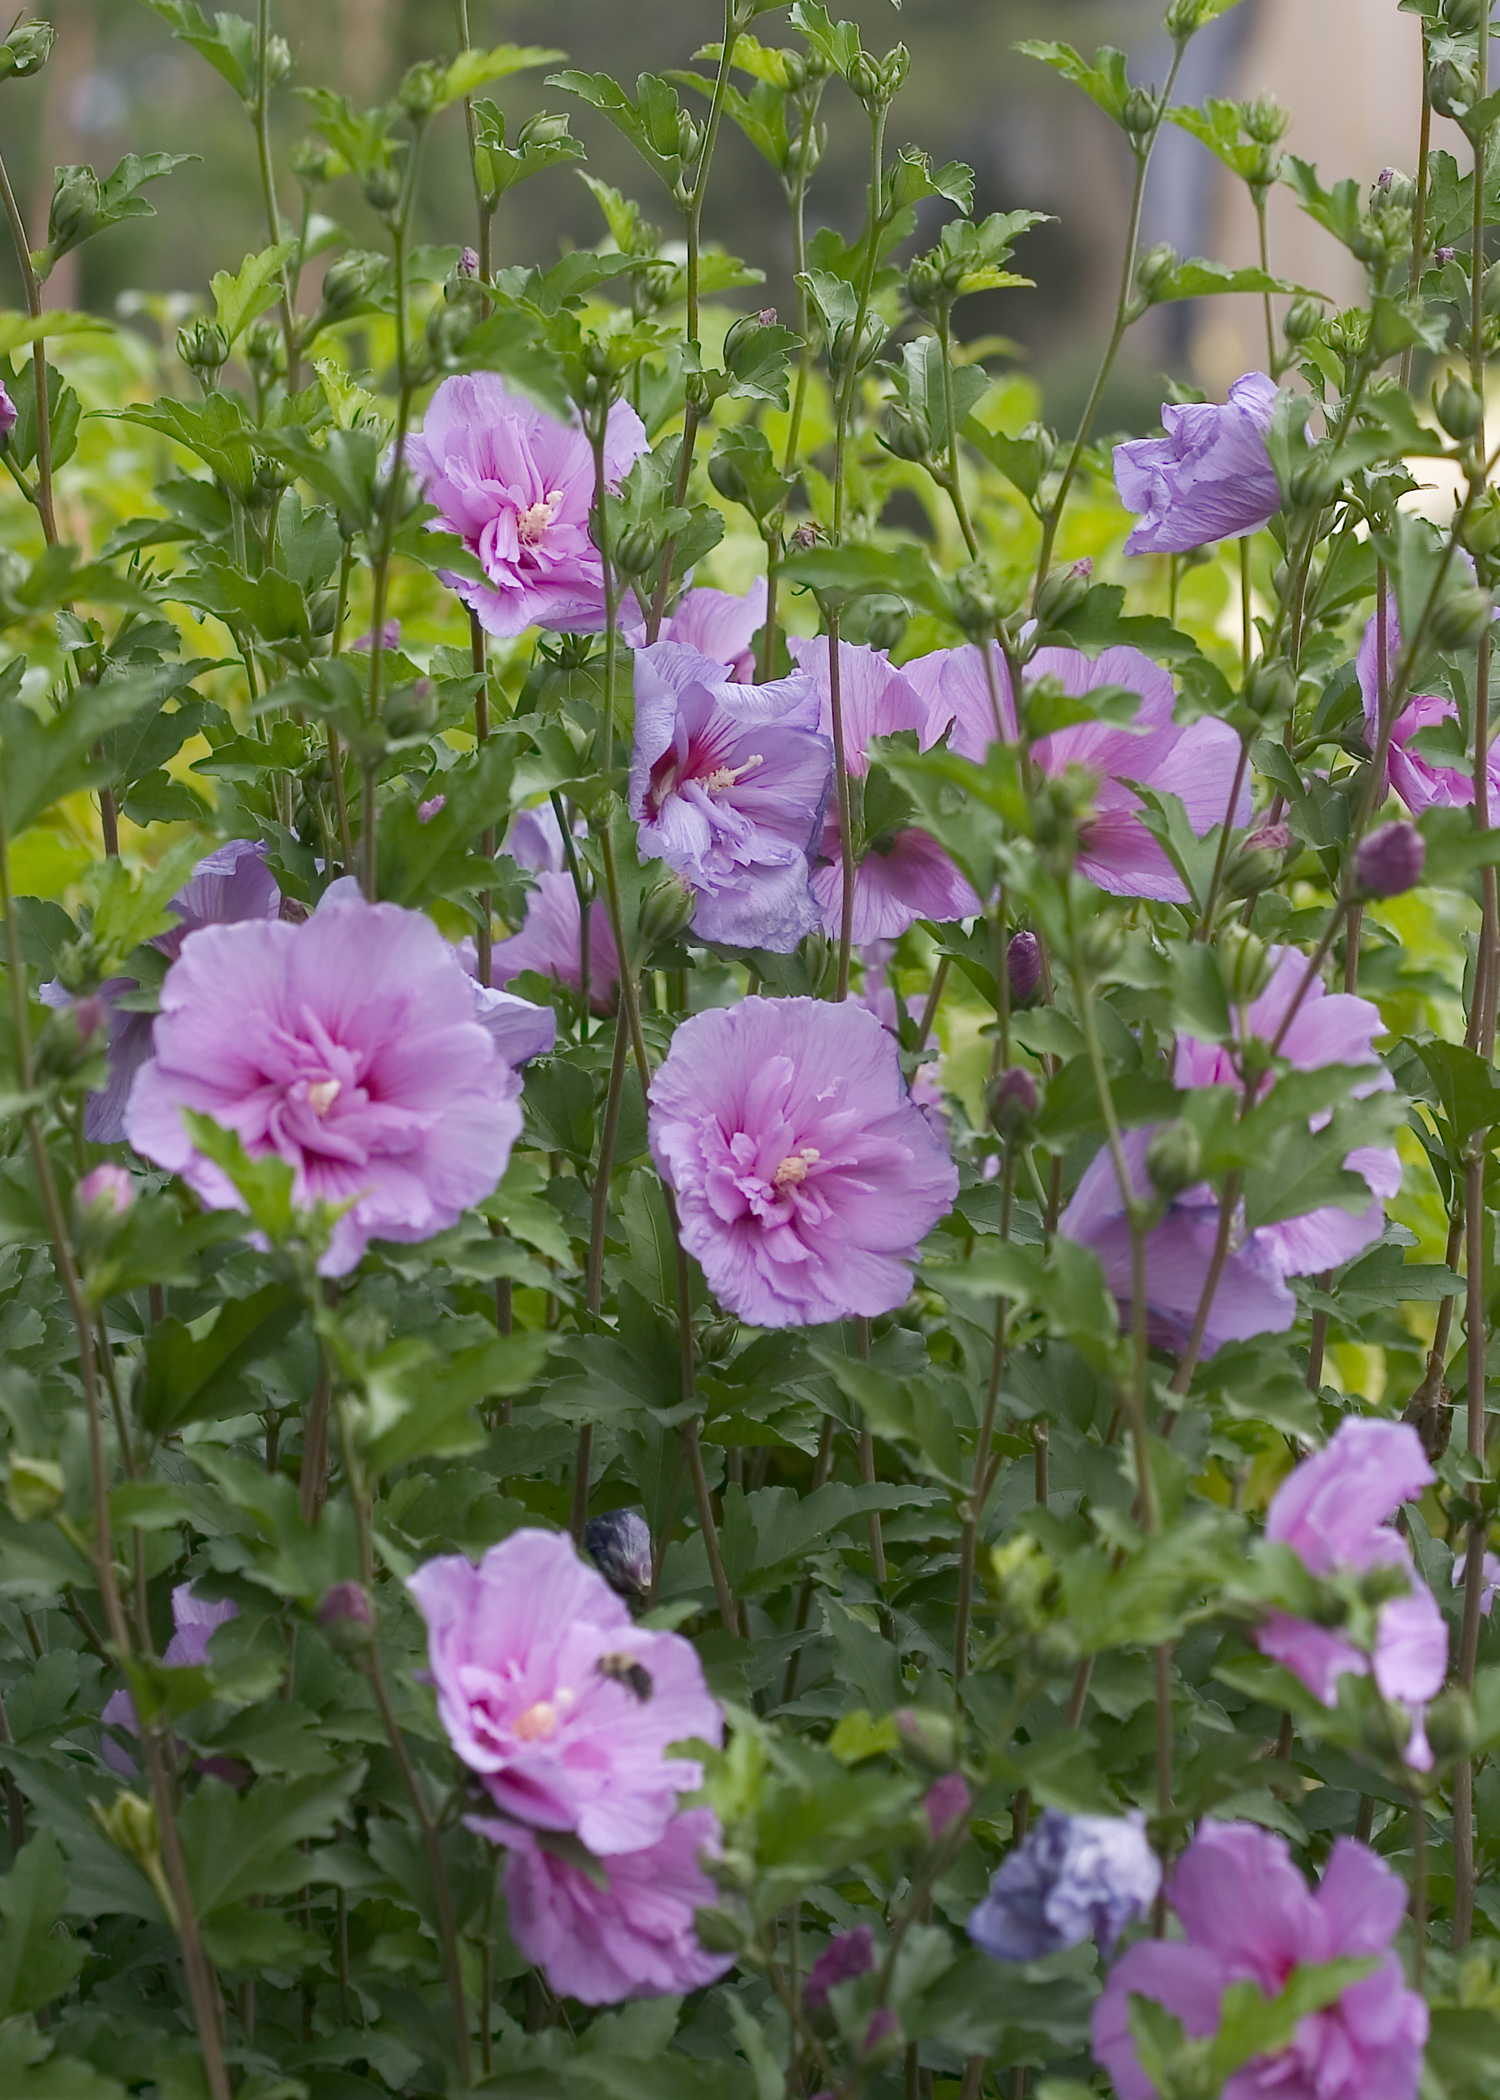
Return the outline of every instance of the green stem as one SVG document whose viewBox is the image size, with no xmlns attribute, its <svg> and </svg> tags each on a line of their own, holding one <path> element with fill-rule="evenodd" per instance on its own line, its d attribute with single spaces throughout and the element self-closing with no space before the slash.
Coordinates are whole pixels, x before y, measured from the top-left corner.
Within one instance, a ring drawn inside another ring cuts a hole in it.
<svg viewBox="0 0 1500 2100">
<path fill-rule="evenodd" d="M 843 531 L 845 467 L 849 426 L 860 375 L 860 345 L 878 264 L 879 238 L 882 223 L 881 202 L 884 133 L 889 105 L 881 101 L 871 113 L 871 169 L 868 206 L 867 247 L 849 345 L 848 366 L 835 401 L 835 456 L 833 482 L 833 544 L 841 545 Z"/>
<path fill-rule="evenodd" d="M 35 502 L 47 545 L 56 545 L 58 538 L 53 499 L 50 406 L 44 339 L 38 335 L 33 345 L 33 366 L 36 416 L 37 474 Z M 9 225 L 26 296 L 28 312 L 35 321 L 42 314 L 41 281 L 32 262 L 26 231 L 2 155 L 0 159 L 0 197 Z"/>
<path fill-rule="evenodd" d="M 836 607 L 827 611 L 830 705 L 834 759 L 833 764 L 837 801 L 842 888 L 835 1000 L 841 1003 L 848 995 L 851 953 L 855 871 L 853 848 L 851 796 L 842 705 L 839 612 Z"/>
<path fill-rule="evenodd" d="M 285 237 L 276 191 L 270 134 L 270 85 L 268 75 L 268 47 L 270 31 L 270 0 L 259 0 L 257 47 L 257 95 L 252 114 L 256 138 L 260 175 L 271 245 L 278 248 Z M 287 364 L 287 396 L 295 396 L 299 374 L 297 338 L 291 281 L 285 257 L 278 266 L 281 295 L 281 314 Z"/>
</svg>

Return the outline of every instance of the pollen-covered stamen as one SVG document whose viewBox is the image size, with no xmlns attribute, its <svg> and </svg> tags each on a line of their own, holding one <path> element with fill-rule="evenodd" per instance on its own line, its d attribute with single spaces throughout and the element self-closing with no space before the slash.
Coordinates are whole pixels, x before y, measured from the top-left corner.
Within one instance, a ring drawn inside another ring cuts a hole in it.
<svg viewBox="0 0 1500 2100">
<path fill-rule="evenodd" d="M 763 754 L 752 754 L 738 767 L 722 766 L 699 778 L 699 786 L 711 793 L 722 792 L 733 786 L 745 775 L 764 763 Z"/>
<path fill-rule="evenodd" d="M 315 1114 L 320 1118 L 325 1118 L 342 1089 L 342 1082 L 336 1078 L 331 1077 L 308 1084 L 307 1099 Z"/>
<path fill-rule="evenodd" d="M 783 1158 L 774 1173 L 773 1184 L 778 1189 L 799 1185 L 804 1181 L 810 1167 L 820 1159 L 820 1151 L 814 1147 L 808 1146 Z"/>
<path fill-rule="evenodd" d="M 528 1742 L 549 1740 L 555 1732 L 559 1716 L 557 1707 L 549 1701 L 539 1700 L 521 1713 L 512 1724 L 512 1734 L 521 1741 Z"/>
<path fill-rule="evenodd" d="M 563 500 L 562 492 L 554 490 L 545 494 L 543 498 L 517 514 L 517 534 L 522 545 L 535 547 L 542 540 Z"/>
</svg>

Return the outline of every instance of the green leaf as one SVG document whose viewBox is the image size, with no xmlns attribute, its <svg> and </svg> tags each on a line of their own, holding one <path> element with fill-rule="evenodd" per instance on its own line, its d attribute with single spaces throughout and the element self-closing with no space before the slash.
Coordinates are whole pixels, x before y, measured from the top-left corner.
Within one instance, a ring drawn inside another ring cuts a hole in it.
<svg viewBox="0 0 1500 2100">
<path fill-rule="evenodd" d="M 1315 298 L 1319 296 L 1291 282 L 1273 277 L 1258 267 L 1233 268 L 1212 260 L 1194 258 L 1178 262 L 1153 282 L 1148 296 L 1153 305 L 1226 293 L 1282 294 Z"/>
<path fill-rule="evenodd" d="M 1246 1981 L 1229 1984 L 1221 2002 L 1220 2026 L 1211 2049 L 1210 2062 L 1217 2080 L 1226 2080 L 1254 2058 L 1279 2054 L 1288 2047 L 1301 2020 L 1338 2001 L 1349 1988 L 1381 1967 L 1381 1958 L 1373 1956 L 1297 1966 L 1276 1998 L 1267 2000 L 1256 1984 Z"/>
<path fill-rule="evenodd" d="M 32 2021 L 17 2021 L 0 2032 L 0 2089 L 8 2100 L 126 2100 L 126 2088 L 79 2058 L 56 2054 L 53 2039 L 38 2033 Z"/>
<path fill-rule="evenodd" d="M 380 1473 L 425 1454 L 462 1452 L 479 1448 L 484 1438 L 471 1412 L 480 1400 L 518 1395 L 533 1383 L 553 1344 L 546 1332 L 526 1331 L 490 1340 L 441 1358 L 428 1351 L 421 1361 L 402 1361 L 393 1377 L 380 1377 L 372 1370 L 367 1386 L 366 1451 L 373 1471 Z"/>
<path fill-rule="evenodd" d="M 226 271 L 217 272 L 211 279 L 217 322 L 232 346 L 243 331 L 279 295 L 282 267 L 298 246 L 293 238 L 246 257 L 239 271 L 232 276 Z"/>
<path fill-rule="evenodd" d="M 238 14 L 219 13 L 211 27 L 193 0 L 145 0 L 146 5 L 171 27 L 174 36 L 197 50 L 247 103 L 254 99 L 256 79 L 256 36 L 253 24 Z"/>
<path fill-rule="evenodd" d="M 36 713 L 19 695 L 26 660 L 16 658 L 0 672 L 0 784 L 8 835 L 13 842 L 64 796 L 105 785 L 113 776 L 113 767 L 93 756 L 94 745 L 154 702 L 155 678 L 149 670 L 111 674 L 98 684 L 77 686 L 55 712 Z"/>
<path fill-rule="evenodd" d="M 177 1811 L 189 1884 L 200 1916 L 207 1923 L 217 1913 L 250 1897 L 286 1895 L 316 1878 L 316 1856 L 301 1849 L 305 1842 L 331 1838 L 363 1776 L 363 1766 L 353 1763 L 335 1772 L 289 1781 L 262 1778 L 242 1794 L 207 1776 Z"/>
<path fill-rule="evenodd" d="M 69 1933 L 56 1930 L 67 1892 L 66 1873 L 54 1833 L 43 1826 L 21 1847 L 9 1872 L 0 1881 L 0 1914 L 5 1921 L 0 1936 L 0 2019 L 37 2011 L 63 1994 L 85 1965 L 88 1950 Z"/>
<path fill-rule="evenodd" d="M 230 1298 L 221 1305 L 207 1333 L 198 1338 L 176 1318 L 161 1318 L 148 1332 L 139 1404 L 143 1421 L 154 1436 L 161 1437 L 191 1421 L 217 1420 L 252 1410 L 258 1398 L 244 1383 L 243 1374 L 252 1364 L 281 1347 L 305 1311 L 299 1295 L 284 1284 L 272 1282 L 245 1298 Z"/>
<path fill-rule="evenodd" d="M 637 79 L 638 103 L 633 103 L 627 93 L 609 75 L 568 69 L 548 76 L 546 84 L 577 96 L 600 113 L 623 134 L 670 189 L 676 184 L 683 166 L 679 143 L 680 106 L 672 85 L 661 76 L 643 72 Z"/>
<path fill-rule="evenodd" d="M 1088 63 L 1074 47 L 1066 43 L 1031 39 L 1019 41 L 1014 48 L 1048 66 L 1079 87 L 1117 123 L 1121 121 L 1130 90 L 1124 52 L 1109 46 L 1098 48 L 1093 64 Z"/>
<path fill-rule="evenodd" d="M 505 44 L 485 50 L 471 49 L 461 52 L 448 66 L 442 78 L 435 109 L 439 110 L 471 95 L 479 87 L 541 65 L 554 64 L 566 55 L 562 51 L 550 48 Z"/>
</svg>

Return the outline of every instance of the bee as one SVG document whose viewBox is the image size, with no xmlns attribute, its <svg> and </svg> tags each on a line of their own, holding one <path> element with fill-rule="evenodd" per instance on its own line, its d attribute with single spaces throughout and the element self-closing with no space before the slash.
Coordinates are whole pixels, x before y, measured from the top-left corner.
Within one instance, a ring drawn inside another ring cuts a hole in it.
<svg viewBox="0 0 1500 2100">
<path fill-rule="evenodd" d="M 609 1653 L 599 1658 L 595 1666 L 598 1674 L 626 1687 L 641 1705 L 650 1702 L 654 1691 L 653 1679 L 647 1669 L 633 1656 L 623 1653 Z"/>
</svg>

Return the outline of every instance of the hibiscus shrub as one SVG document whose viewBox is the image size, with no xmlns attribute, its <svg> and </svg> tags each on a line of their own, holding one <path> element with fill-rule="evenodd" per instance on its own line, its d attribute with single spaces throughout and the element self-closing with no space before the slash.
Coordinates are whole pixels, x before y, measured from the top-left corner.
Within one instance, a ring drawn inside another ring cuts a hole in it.
<svg viewBox="0 0 1500 2100">
<path fill-rule="evenodd" d="M 969 295 L 1024 282 L 1029 210 L 973 219 L 970 171 L 897 144 L 906 63 L 809 1 L 728 0 L 722 38 L 669 78 L 548 72 L 549 107 L 510 125 L 483 91 L 561 54 L 498 46 L 422 62 L 375 111 L 306 85 L 296 211 L 266 123 L 294 62 L 269 20 L 149 0 L 265 147 L 268 243 L 178 312 L 148 299 L 118 323 L 45 305 L 57 258 L 148 207 L 169 153 L 60 171 L 45 237 L 5 194 L 27 309 L 0 315 L 0 1069 L 0 1777 L 0 2095 L 5 2100 L 499 2100 L 1082 2100 L 1500 2100 L 1500 1654 L 1484 1365 L 1495 1320 L 1500 949 L 1490 685 L 1500 520 L 1485 419 L 1494 316 L 1489 0 L 1416 0 L 1428 73 L 1409 90 L 1416 173 L 1325 187 L 1270 102 L 1175 104 L 1179 62 L 1234 0 L 1170 0 L 1165 94 L 1061 43 L 1025 47 L 1082 88 L 1141 197 L 1164 123 L 1189 129 L 1263 208 L 1279 183 L 1347 250 L 1366 299 L 1345 311 L 1273 275 L 1134 246 L 1090 409 L 1061 441 L 999 338 L 964 339 Z M 1106 445 L 1098 407 L 1125 337 L 1155 306 L 1227 293 L 1265 334 L 1265 365 L 1213 402 L 1176 387 L 1158 437 Z M 561 260 L 502 249 L 500 201 L 523 180 L 574 181 L 573 106 L 619 130 L 650 170 L 650 212 L 588 176 L 606 232 Z M 712 245 L 715 144 L 730 123 L 772 163 L 795 225 L 795 311 L 751 311 L 759 270 Z M 865 113 L 874 154 L 862 226 L 808 232 L 827 115 Z M 413 243 L 433 126 L 466 127 L 474 194 L 442 198 L 451 247 Z M 22 19 L 0 45 L 0 105 L 38 92 L 52 31 Z"/>
</svg>

